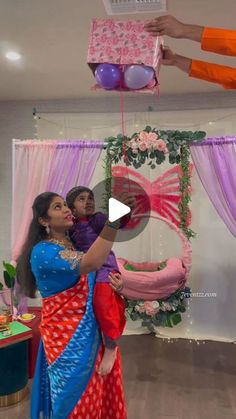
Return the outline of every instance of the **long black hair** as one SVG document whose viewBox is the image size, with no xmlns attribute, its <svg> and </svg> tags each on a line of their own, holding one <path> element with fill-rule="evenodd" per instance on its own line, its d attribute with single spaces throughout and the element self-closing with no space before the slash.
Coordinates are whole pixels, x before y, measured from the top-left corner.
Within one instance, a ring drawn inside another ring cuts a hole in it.
<svg viewBox="0 0 236 419">
<path fill-rule="evenodd" d="M 48 217 L 48 210 L 54 197 L 60 196 L 58 194 L 50 192 L 44 192 L 37 196 L 34 201 L 32 208 L 33 212 L 33 218 L 29 227 L 28 234 L 17 261 L 17 280 L 20 286 L 22 293 L 27 296 L 31 298 L 35 298 L 36 286 L 36 281 L 31 269 L 30 260 L 31 252 L 34 245 L 43 240 L 47 239 L 47 233 L 45 227 L 39 223 L 40 216 L 46 220 Z"/>
</svg>

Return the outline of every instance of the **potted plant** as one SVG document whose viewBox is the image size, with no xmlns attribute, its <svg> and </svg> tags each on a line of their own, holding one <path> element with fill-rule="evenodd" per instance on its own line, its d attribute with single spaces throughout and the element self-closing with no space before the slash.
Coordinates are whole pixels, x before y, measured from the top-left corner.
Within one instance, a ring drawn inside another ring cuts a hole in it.
<svg viewBox="0 0 236 419">
<path fill-rule="evenodd" d="M 3 266 L 4 268 L 3 273 L 4 283 L 0 281 L 0 326 L 4 327 L 4 325 L 6 326 L 12 320 L 13 310 L 13 289 L 15 281 L 16 273 L 16 268 L 11 264 L 7 262 L 3 261 Z"/>
</svg>

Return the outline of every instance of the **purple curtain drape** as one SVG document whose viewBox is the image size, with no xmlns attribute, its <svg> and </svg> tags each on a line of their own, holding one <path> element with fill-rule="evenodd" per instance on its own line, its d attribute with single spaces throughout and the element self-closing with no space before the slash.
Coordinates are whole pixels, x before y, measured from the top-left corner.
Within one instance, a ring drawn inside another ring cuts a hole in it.
<svg viewBox="0 0 236 419">
<path fill-rule="evenodd" d="M 236 237 L 236 137 L 231 137 L 227 136 L 223 137 L 209 138 L 205 141 L 193 144 L 190 148 L 193 161 L 200 179 L 210 199 L 218 213 L 232 234 Z"/>
<path fill-rule="evenodd" d="M 66 193 L 73 187 L 77 185 L 89 186 L 97 161 L 103 148 L 104 143 L 100 141 L 69 141 L 65 142 L 59 142 L 57 145 L 55 157 L 50 169 L 49 177 L 47 187 L 47 191 L 56 192 L 65 197 Z"/>
</svg>

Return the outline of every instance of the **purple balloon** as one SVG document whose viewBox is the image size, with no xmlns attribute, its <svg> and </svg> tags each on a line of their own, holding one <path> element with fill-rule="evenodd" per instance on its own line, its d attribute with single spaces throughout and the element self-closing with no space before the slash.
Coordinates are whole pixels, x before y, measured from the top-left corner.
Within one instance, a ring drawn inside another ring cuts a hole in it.
<svg viewBox="0 0 236 419">
<path fill-rule="evenodd" d="M 103 64 L 99 64 L 96 69 L 95 72 L 95 78 L 98 84 L 105 89 L 112 89 L 117 88 L 120 84 L 122 76 L 121 70 L 120 70 L 119 66 L 111 64 L 105 63 Z"/>
<path fill-rule="evenodd" d="M 154 77 L 154 71 L 152 67 L 141 65 L 130 65 L 125 68 L 124 75 L 124 81 L 127 88 L 132 89 L 140 89 L 148 85 L 150 82 Z"/>
</svg>

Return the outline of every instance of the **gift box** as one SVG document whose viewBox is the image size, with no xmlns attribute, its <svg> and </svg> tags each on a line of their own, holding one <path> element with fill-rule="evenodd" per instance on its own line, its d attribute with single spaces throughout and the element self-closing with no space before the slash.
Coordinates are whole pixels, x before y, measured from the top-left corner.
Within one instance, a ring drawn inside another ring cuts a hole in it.
<svg viewBox="0 0 236 419">
<path fill-rule="evenodd" d="M 87 61 L 94 74 L 98 65 L 103 63 L 112 64 L 120 68 L 124 72 L 133 65 L 145 66 L 145 68 L 154 70 L 154 76 L 149 85 L 137 90 L 147 90 L 151 91 L 155 89 L 157 84 L 159 84 L 159 72 L 161 56 L 161 46 L 163 42 L 161 37 L 154 37 L 145 31 L 144 27 L 145 21 L 135 20 L 130 20 L 126 21 L 109 19 L 93 19 L 91 26 L 91 30 L 89 40 L 88 54 Z M 136 90 L 128 88 L 122 83 L 117 87 L 109 90 Z M 95 88 L 101 89 L 101 86 L 96 85 Z"/>
</svg>

